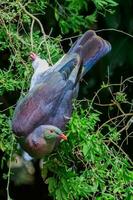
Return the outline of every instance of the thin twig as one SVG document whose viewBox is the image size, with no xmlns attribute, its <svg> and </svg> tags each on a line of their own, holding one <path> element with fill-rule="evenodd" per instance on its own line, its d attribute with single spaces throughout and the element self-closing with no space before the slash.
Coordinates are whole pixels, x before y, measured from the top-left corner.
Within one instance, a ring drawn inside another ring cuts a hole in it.
<svg viewBox="0 0 133 200">
<path fill-rule="evenodd" d="M 103 107 L 110 107 L 116 105 L 113 103 L 105 104 L 97 103 L 93 103 L 96 105 Z"/>
<path fill-rule="evenodd" d="M 133 76 L 126 78 L 123 82 L 116 84 L 108 84 L 107 86 L 103 87 L 102 87 L 97 91 L 92 100 L 90 105 L 89 110 L 90 111 L 95 100 L 95 99 L 98 95 L 103 89 L 115 86 L 120 86 L 124 84 L 125 82 L 129 82 L 133 83 L 132 78 L 133 80 Z"/>
<path fill-rule="evenodd" d="M 112 143 L 119 149 L 118 154 L 120 150 L 126 157 L 130 162 L 133 166 L 133 162 L 132 161 L 122 148 L 119 146 L 118 146 L 117 142 L 116 144 L 113 140 L 110 140 L 111 142 Z"/>
<path fill-rule="evenodd" d="M 119 133 L 123 132 L 125 129 L 128 130 L 132 123 L 131 122 L 132 116 L 128 121 L 126 125 L 120 130 L 119 129 Z"/>
<path fill-rule="evenodd" d="M 49 48 L 47 42 L 46 35 L 44 31 L 43 27 L 39 19 L 27 11 L 23 5 L 19 2 L 18 3 L 23 11 L 29 16 L 36 21 L 39 25 L 44 38 L 46 47 L 48 54 L 50 63 L 53 65 L 50 54 Z"/>
<path fill-rule="evenodd" d="M 101 125 L 96 132 L 97 133 L 107 124 L 113 120 L 115 120 L 119 118 L 123 117 L 127 116 L 125 117 L 129 116 L 133 116 L 133 113 L 126 113 L 121 115 L 120 115 L 112 118 L 108 120 Z"/>
<path fill-rule="evenodd" d="M 13 152 L 14 140 L 14 139 L 12 136 L 13 140 L 11 146 L 12 144 L 11 149 L 11 151 L 9 161 L 9 168 L 8 173 L 7 186 L 6 188 L 7 192 L 7 200 L 11 200 L 9 192 L 10 176 L 11 174 L 11 164 Z"/>
<path fill-rule="evenodd" d="M 35 19 L 33 19 L 32 22 L 30 32 L 31 44 L 31 48 L 33 52 L 33 30 Z"/>
<path fill-rule="evenodd" d="M 121 33 L 130 37 L 133 38 L 133 35 L 130 34 L 121 30 L 116 29 L 112 28 L 107 28 L 109 29 L 103 29 L 95 31 L 97 33 L 101 32 L 112 31 L 116 32 Z"/>
<path fill-rule="evenodd" d="M 130 134 L 128 134 L 122 142 L 120 146 L 121 149 L 124 143 L 127 139 L 129 136 L 130 138 L 133 133 L 132 131 Z M 118 151 L 118 153 L 119 153 L 119 152 Z"/>
</svg>

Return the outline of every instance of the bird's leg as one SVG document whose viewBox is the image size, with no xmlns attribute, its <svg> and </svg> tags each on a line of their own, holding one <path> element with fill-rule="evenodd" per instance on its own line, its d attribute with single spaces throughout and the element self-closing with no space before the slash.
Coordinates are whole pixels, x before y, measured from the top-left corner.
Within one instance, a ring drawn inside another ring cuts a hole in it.
<svg viewBox="0 0 133 200">
<path fill-rule="evenodd" d="M 31 52 L 30 55 L 30 57 L 32 61 L 32 65 L 35 71 L 38 67 L 38 69 L 41 69 L 41 71 L 44 71 L 48 69 L 49 68 L 49 64 L 48 63 L 45 59 L 41 59 L 38 55 L 33 52 Z"/>
</svg>

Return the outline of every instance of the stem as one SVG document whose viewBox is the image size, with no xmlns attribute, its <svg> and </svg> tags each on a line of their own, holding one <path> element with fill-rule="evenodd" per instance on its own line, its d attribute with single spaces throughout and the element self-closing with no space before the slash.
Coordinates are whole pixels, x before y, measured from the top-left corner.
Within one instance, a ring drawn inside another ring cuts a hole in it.
<svg viewBox="0 0 133 200">
<path fill-rule="evenodd" d="M 133 113 L 127 113 L 120 115 L 112 118 L 108 120 L 100 126 L 96 132 L 97 134 L 105 125 L 113 120 L 123 117 L 127 116 L 125 117 L 129 116 L 133 116 Z"/>
<path fill-rule="evenodd" d="M 33 52 L 33 29 L 35 20 L 33 19 L 32 21 L 30 33 L 31 43 L 31 48 Z"/>
<path fill-rule="evenodd" d="M 14 142 L 14 138 L 11 139 L 13 139 L 12 143 L 10 156 L 9 161 L 9 167 L 8 174 L 7 178 L 8 176 L 7 183 L 7 188 L 6 186 L 7 194 L 7 200 L 11 200 L 9 192 L 10 179 L 11 169 L 11 163 L 13 151 Z M 13 137 L 13 136 L 12 135 L 12 137 Z"/>
<path fill-rule="evenodd" d="M 121 30 L 118 30 L 113 28 L 109 28 L 107 29 L 103 29 L 95 31 L 97 33 L 101 32 L 112 31 L 116 32 L 121 33 L 130 37 L 133 38 L 133 35 L 130 34 Z"/>
<path fill-rule="evenodd" d="M 34 20 L 37 21 L 37 22 L 39 25 L 44 38 L 45 43 L 49 58 L 50 63 L 53 65 L 51 58 L 49 49 L 46 39 L 46 35 L 44 31 L 43 27 L 39 19 L 27 11 L 23 5 L 19 2 L 18 3 L 23 11 Z"/>
<path fill-rule="evenodd" d="M 111 142 L 112 143 L 119 149 L 118 154 L 120 150 L 126 157 L 130 162 L 133 166 L 133 162 L 132 161 L 122 148 L 118 146 L 119 145 L 112 140 L 110 140 Z"/>
</svg>

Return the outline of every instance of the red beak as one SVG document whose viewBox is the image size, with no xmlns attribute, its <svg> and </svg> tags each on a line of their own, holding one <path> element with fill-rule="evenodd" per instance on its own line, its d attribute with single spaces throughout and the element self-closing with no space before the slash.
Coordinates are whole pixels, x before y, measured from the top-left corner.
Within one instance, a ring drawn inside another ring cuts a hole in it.
<svg viewBox="0 0 133 200">
<path fill-rule="evenodd" d="M 62 134 L 59 135 L 59 137 L 60 139 L 67 140 L 67 136 L 62 133 Z"/>
</svg>

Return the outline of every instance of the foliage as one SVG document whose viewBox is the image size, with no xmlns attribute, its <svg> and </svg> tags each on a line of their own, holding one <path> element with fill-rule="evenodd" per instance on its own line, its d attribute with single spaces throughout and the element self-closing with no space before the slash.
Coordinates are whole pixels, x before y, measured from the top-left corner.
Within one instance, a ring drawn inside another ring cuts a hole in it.
<svg viewBox="0 0 133 200">
<path fill-rule="evenodd" d="M 14 137 L 11 132 L 10 123 L 9 119 L 5 114 L 1 115 L 3 114 L 0 114 L 0 128 L 1 132 L 0 137 L 0 148 L 4 153 L 6 150 L 6 154 L 10 155 L 10 153 L 12 149 L 12 143 L 14 143 L 13 140 L 14 142 Z"/>
<path fill-rule="evenodd" d="M 66 0 L 68 1 L 64 1 L 63 4 L 61 4 L 57 1 L 55 1 L 55 16 L 57 21 L 59 21 L 59 24 L 61 28 L 62 33 L 67 33 L 71 30 L 73 30 L 73 32 L 81 32 L 82 29 L 87 28 L 92 25 L 96 22 L 97 13 L 102 12 L 100 13 L 104 14 L 104 11 L 112 13 L 110 12 L 112 12 L 114 8 L 113 7 L 117 6 L 117 3 L 113 0 L 92 0 L 96 8 L 94 12 L 85 16 L 82 13 L 83 10 L 87 12 L 89 10 L 90 6 L 90 5 L 87 1 L 77 0 Z"/>
<path fill-rule="evenodd" d="M 48 159 L 44 158 L 44 163 L 42 171 L 42 175 L 48 185 L 49 191 L 53 198 L 58 200 L 75 199 L 98 199 L 96 200 L 105 199 L 110 199 L 114 200 L 121 199 L 127 199 L 131 200 L 133 193 L 133 174 L 131 166 L 126 157 L 124 152 L 118 145 L 121 137 L 119 127 L 118 125 L 120 121 L 114 125 L 113 119 L 108 122 L 107 120 L 101 127 L 96 126 L 100 123 L 100 115 L 102 114 L 97 111 L 90 108 L 91 104 L 86 100 L 82 102 L 77 102 L 74 107 L 75 107 L 72 117 L 68 126 L 67 132 L 68 138 L 68 142 L 63 142 L 58 149 L 58 151 L 54 153 L 47 158 Z M 47 177 L 47 171 L 53 172 L 51 177 Z M 85 103 L 88 109 L 84 110 L 81 105 Z"/>
<path fill-rule="evenodd" d="M 117 85 L 121 88 L 114 93 L 114 85 L 107 84 L 103 84 L 91 101 L 78 102 L 74 103 L 74 113 L 67 128 L 68 142 L 62 142 L 57 151 L 44 160 L 42 175 L 45 179 L 49 170 L 53 174 L 44 181 L 48 184 L 50 195 L 57 200 L 76 199 L 94 199 L 98 200 L 102 199 L 126 199 L 131 200 L 133 188 L 132 184 L 133 176 L 130 163 L 131 161 L 126 155 L 122 147 L 123 143 L 128 140 L 128 136 L 132 134 L 127 131 L 132 127 L 132 102 L 128 100 L 128 96 L 125 90 L 125 83 L 132 83 L 132 77 L 125 80 L 121 83 Z M 1 107 L 4 108 L 0 113 L 0 149 L 4 153 L 3 160 L 7 160 L 7 155 L 11 162 L 12 152 L 16 152 L 15 139 L 11 131 L 10 122 L 14 106 L 12 106 L 6 95 L 7 93 L 11 95 L 20 93 L 20 95 L 24 95 L 28 89 L 32 72 L 30 60 L 28 58 L 30 50 L 40 54 L 41 58 L 45 57 L 51 65 L 57 61 L 63 54 L 63 50 L 61 46 L 62 36 L 53 37 L 50 35 L 56 31 L 53 27 L 58 26 L 59 30 L 62 34 L 79 33 L 90 28 L 97 26 L 97 17 L 99 13 L 105 16 L 109 16 L 105 18 L 107 25 L 118 28 L 120 19 L 117 16 L 120 11 L 117 6 L 116 0 L 94 0 L 90 1 L 74 0 L 58 1 L 38 0 L 24 1 L 7 0 L 1 2 L 0 13 L 1 17 L 0 24 L 0 50 L 1 58 L 0 63 L 1 67 L 0 72 L 0 97 L 2 100 Z M 123 53 L 119 53 L 112 62 L 112 66 L 125 62 L 126 57 L 132 58 L 132 51 L 128 52 L 124 47 Z M 107 90 L 111 96 L 107 105 L 99 101 L 99 92 Z M 9 167 L 8 178 L 7 190 L 9 188 L 10 171 Z M 123 131 L 127 134 L 121 143 L 121 139 Z M 103 106 L 107 107 L 107 113 L 99 108 Z M 107 116 L 106 120 L 101 122 L 102 115 Z M 119 37 L 114 46 L 119 47 Z M 50 26 L 47 32 L 50 32 L 48 36 L 44 31 Z M 111 15 L 116 7 L 118 9 L 116 13 Z M 100 106 L 96 110 L 92 109 L 97 105 Z M 88 109 L 83 109 L 85 103 Z M 112 113 L 117 115 L 112 118 Z M 98 96 L 98 102 L 94 103 Z M 48 19 L 48 24 L 44 23 Z M 133 22 L 129 22 L 130 27 Z M 9 199 L 9 191 L 7 191 Z M 92 9 L 93 5 L 96 8 Z M 123 110 L 123 104 L 125 107 Z"/>
<path fill-rule="evenodd" d="M 115 1 L 111 0 L 99 0 L 101 1 L 97 0 L 93 0 L 94 4 L 96 5 L 97 9 L 102 10 L 103 9 L 104 11 L 104 9 L 109 12 L 113 11 L 110 9 L 108 9 L 114 7 L 118 5 Z"/>
</svg>

